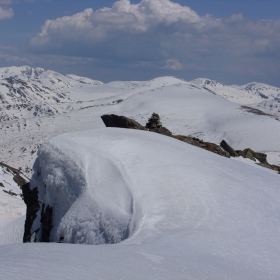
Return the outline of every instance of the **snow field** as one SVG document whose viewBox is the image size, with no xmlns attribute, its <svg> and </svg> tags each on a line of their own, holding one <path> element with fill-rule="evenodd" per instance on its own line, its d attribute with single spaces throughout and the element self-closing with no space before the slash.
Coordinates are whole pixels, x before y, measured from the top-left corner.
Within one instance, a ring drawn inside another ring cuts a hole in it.
<svg viewBox="0 0 280 280">
<path fill-rule="evenodd" d="M 279 252 L 279 201 L 280 197 L 279 176 L 271 171 L 246 164 L 237 160 L 227 159 L 165 136 L 154 133 L 114 128 L 106 128 L 66 134 L 58 136 L 48 141 L 41 147 L 35 169 L 42 173 L 38 176 L 34 175 L 32 184 L 40 188 L 41 199 L 52 204 L 56 216 L 55 220 L 57 232 L 52 233 L 58 239 L 61 234 L 65 235 L 64 242 L 105 244 L 101 238 L 100 227 L 112 236 L 116 236 L 115 223 L 129 227 L 129 237 L 117 245 L 81 246 L 62 244 L 32 244 L 16 246 L 12 245 L 0 247 L 0 274 L 9 279 L 27 279 L 35 276 L 39 279 L 82 279 L 182 279 L 268 279 L 278 279 L 280 275 Z M 16 269 L 6 270 L 5 267 L 12 259 L 18 263 Z M 56 199 L 59 184 L 61 186 L 60 203 Z M 60 214 L 65 211 L 67 212 L 60 220 Z M 106 216 L 107 225 L 101 220 Z"/>
</svg>

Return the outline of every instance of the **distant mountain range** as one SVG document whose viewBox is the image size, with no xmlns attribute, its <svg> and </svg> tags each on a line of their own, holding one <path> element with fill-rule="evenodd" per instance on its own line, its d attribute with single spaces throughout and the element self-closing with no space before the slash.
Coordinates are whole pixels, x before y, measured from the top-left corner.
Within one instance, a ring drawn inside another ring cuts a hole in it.
<svg viewBox="0 0 280 280">
<path fill-rule="evenodd" d="M 261 83 L 253 82 L 245 85 L 239 86 L 235 85 L 227 86 L 222 83 L 207 79 L 200 78 L 190 81 L 192 83 L 209 90 L 216 94 L 221 96 L 235 103 L 243 105 L 249 105 L 264 111 L 267 113 L 277 116 L 280 116 L 280 88 Z"/>
<path fill-rule="evenodd" d="M 269 162 L 276 164 L 280 164 L 279 132 L 279 104 L 280 88 L 258 83 L 253 83 L 242 86 L 227 86 L 215 81 L 200 78 L 189 82 L 175 77 L 161 77 L 148 81 L 117 81 L 106 83 L 74 75 L 65 75 L 52 71 L 24 66 L 16 67 L 0 68 L 0 141 L 1 161 L 17 168 L 21 167 L 26 176 L 30 176 L 32 172 L 31 168 L 34 162 L 38 148 L 48 139 L 60 134 L 80 130 L 105 127 L 100 118 L 103 114 L 117 114 L 133 118 L 144 125 L 153 112 L 159 113 L 165 126 L 176 134 L 188 135 L 219 144 L 222 139 L 226 140 L 236 149 L 244 149 L 250 147 L 256 151 L 267 153 Z M 265 139 L 261 138 L 260 134 L 264 135 Z"/>
<path fill-rule="evenodd" d="M 77 105 L 85 102 L 90 104 L 91 98 L 90 93 L 98 91 L 102 88 L 105 89 L 99 97 L 102 98 L 115 95 L 116 91 L 108 90 L 107 92 L 106 88 L 118 87 L 120 92 L 126 89 L 144 88 L 151 82 L 114 82 L 106 84 L 98 81 L 87 78 L 74 75 L 65 75 L 52 71 L 39 68 L 33 68 L 26 66 L 21 67 L 16 67 L 0 68 L 0 121 L 24 118 L 31 118 L 35 116 L 52 116 L 64 112 L 73 110 L 82 107 Z M 280 116 L 280 88 L 275 87 L 268 85 L 254 82 L 241 86 L 232 85 L 228 86 L 214 80 L 199 78 L 188 82 L 199 87 L 221 96 L 237 104 L 246 105 L 262 110 L 267 113 L 277 116 Z M 173 83 L 188 83 L 180 79 L 173 78 Z M 88 93 L 87 97 L 81 98 L 82 93 Z"/>
</svg>

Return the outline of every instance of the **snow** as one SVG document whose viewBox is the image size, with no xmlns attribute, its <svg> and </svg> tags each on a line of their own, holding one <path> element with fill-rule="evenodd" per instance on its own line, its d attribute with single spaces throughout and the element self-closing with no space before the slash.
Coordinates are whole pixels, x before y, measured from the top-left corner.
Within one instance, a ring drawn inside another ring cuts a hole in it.
<svg viewBox="0 0 280 280">
<path fill-rule="evenodd" d="M 189 82 L 173 77 L 162 77 L 148 81 L 117 81 L 105 84 L 101 82 L 74 75 L 63 75 L 52 71 L 24 66 L 20 67 L 0 68 L 0 98 L 2 102 L 0 109 L 0 147 L 3 162 L 17 168 L 21 167 L 26 174 L 31 177 L 31 166 L 39 153 L 34 167 L 33 186 L 40 187 L 40 200 L 54 207 L 54 227 L 51 233 L 51 240 L 57 242 L 64 236 L 63 243 L 90 244 L 100 244 L 96 246 L 81 246 L 70 244 L 9 244 L 22 242 L 25 206 L 20 196 L 11 196 L 2 190 L 11 190 L 19 195 L 20 190 L 13 180 L 13 176 L 0 169 L 0 180 L 4 185 L 0 190 L 0 271 L 2 279 L 221 279 L 280 279 L 279 246 L 279 176 L 276 172 L 259 166 L 247 159 L 239 158 L 227 159 L 176 140 L 150 132 L 105 128 L 100 116 L 104 114 L 118 114 L 132 118 L 144 125 L 153 112 L 159 113 L 164 125 L 175 134 L 189 135 L 218 144 L 224 139 L 235 149 L 249 148 L 268 154 L 268 162 L 280 165 L 280 123 L 278 119 L 279 89 L 265 84 L 253 83 L 242 86 L 229 86 L 207 79 L 199 79 Z M 239 106 L 244 105 L 259 109 L 272 115 L 257 115 Z M 37 224 L 41 221 L 38 215 Z"/>
<path fill-rule="evenodd" d="M 133 118 L 144 125 L 153 112 L 159 113 L 165 126 L 175 134 L 192 135 L 207 141 L 214 142 L 218 144 L 224 139 L 236 149 L 244 149 L 249 147 L 259 152 L 279 153 L 279 121 L 269 116 L 252 114 L 243 109 L 238 105 L 187 82 L 171 77 L 164 77 L 146 82 L 115 82 L 102 85 L 75 87 L 69 89 L 71 98 L 79 101 L 63 104 L 63 113 L 56 113 L 51 116 L 40 116 L 29 118 L 22 118 L 18 115 L 19 119 L 0 122 L 0 147 L 5 156 L 5 161 L 12 166 L 21 167 L 26 172 L 27 176 L 31 176 L 31 168 L 36 156 L 37 148 L 48 139 L 57 135 L 73 131 L 105 127 L 100 118 L 101 115 L 114 113 Z M 275 156 L 269 157 L 274 160 Z"/>
<path fill-rule="evenodd" d="M 7 168 L 0 166 L 0 245 L 18 243 L 22 243 L 23 234 L 26 209 L 26 207 L 21 197 L 20 198 L 21 191 L 19 187 L 13 179 L 13 175 Z M 5 192 L 11 192 L 16 195 L 11 195 Z"/>
<path fill-rule="evenodd" d="M 249 105 L 253 107 L 261 110 L 265 112 L 276 116 L 280 116 L 280 107 L 279 103 L 280 97 L 280 89 L 276 87 L 261 83 L 254 82 L 244 85 L 240 86 L 234 85 L 228 86 L 216 81 L 211 80 L 203 78 L 199 78 L 189 82 L 198 86 L 209 90 L 220 96 L 240 105 Z"/>
<path fill-rule="evenodd" d="M 270 163 L 277 165 L 280 152 L 279 141 L 279 122 L 275 116 L 256 115 L 239 106 L 247 103 L 245 98 L 261 103 L 248 104 L 252 107 L 261 109 L 265 106 L 270 109 L 265 111 L 277 115 L 278 105 L 277 97 L 280 90 L 271 86 L 255 83 L 243 86 L 226 86 L 218 82 L 205 79 L 199 79 L 189 82 L 173 77 L 162 77 L 147 81 L 116 81 L 105 84 L 101 82 L 73 75 L 64 75 L 48 70 L 26 67 L 13 67 L 9 68 L 0 68 L 0 76 L 6 77 L 18 77 L 27 83 L 23 84 L 18 80 L 13 81 L 13 86 L 6 80 L 2 80 L 0 87 L 0 97 L 4 103 L 0 107 L 0 148 L 6 163 L 17 168 L 21 167 L 27 176 L 31 177 L 31 170 L 39 146 L 47 140 L 59 134 L 80 130 L 105 127 L 100 118 L 102 114 L 118 114 L 133 118 L 144 125 L 153 112 L 159 113 L 165 126 L 174 133 L 195 136 L 207 141 L 219 144 L 223 138 L 236 149 L 252 148 L 257 151 L 268 153 Z M 261 97 L 259 93 L 269 96 L 268 100 Z M 20 91 L 22 95 L 15 94 L 12 89 Z M 234 99 L 228 97 L 234 94 Z M 224 98 L 228 98 L 230 102 Z"/>
<path fill-rule="evenodd" d="M 4 167 L 0 166 L 0 184 L 1 182 L 0 189 L 0 226 L 5 223 L 9 222 L 22 216 L 25 215 L 25 205 L 22 199 L 19 195 L 21 194 L 21 191 L 18 185 L 14 182 L 13 177 L 13 175 L 7 171 Z M 8 192 L 11 191 L 15 194 L 18 194 L 14 196 L 12 196 L 5 192 Z"/>
<path fill-rule="evenodd" d="M 32 185 L 40 187 L 41 200 L 51 204 L 55 212 L 55 226 L 51 238 L 57 241 L 59 237 L 64 236 L 64 242 L 103 244 L 101 229 L 109 236 L 118 237 L 118 229 L 129 228 L 129 236 L 116 245 L 83 246 L 64 244 L 33 244 L 0 246 L 0 274 L 5 279 L 55 279 L 238 279 L 279 279 L 280 273 L 279 198 L 280 200 L 279 175 L 268 170 L 236 160 L 228 159 L 168 137 L 149 132 L 111 128 L 104 128 L 60 135 L 46 142 L 39 150 Z M 116 222 L 119 228 L 115 228 Z"/>
<path fill-rule="evenodd" d="M 22 216 L 5 223 L 1 223 L 0 226 L 0 245 L 15 244 L 19 244 L 23 242 L 24 227 L 25 219 L 25 215 Z M 21 208 L 25 209 L 25 206 Z"/>
</svg>

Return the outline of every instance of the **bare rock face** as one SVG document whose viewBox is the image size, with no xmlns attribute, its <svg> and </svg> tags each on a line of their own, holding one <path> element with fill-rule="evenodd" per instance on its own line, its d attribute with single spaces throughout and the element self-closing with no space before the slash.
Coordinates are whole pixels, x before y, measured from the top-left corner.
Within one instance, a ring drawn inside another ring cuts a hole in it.
<svg viewBox="0 0 280 280">
<path fill-rule="evenodd" d="M 49 205 L 45 206 L 45 204 L 42 205 L 41 214 L 41 219 L 40 221 L 41 225 L 41 229 L 40 242 L 50 242 L 50 233 L 53 227 L 52 221 L 53 219 L 53 209 Z"/>
<path fill-rule="evenodd" d="M 26 215 L 25 228 L 24 232 L 23 241 L 24 243 L 29 242 L 31 242 L 31 239 L 34 232 L 32 229 L 33 223 L 37 216 L 38 212 L 40 208 L 40 205 L 38 197 L 38 188 L 31 189 L 30 183 L 28 183 L 22 186 L 23 199 L 27 207 Z"/>
<path fill-rule="evenodd" d="M 24 243 L 31 242 L 50 242 L 50 233 L 53 227 L 52 221 L 53 219 L 53 209 L 48 205 L 43 204 L 39 201 L 38 188 L 36 187 L 32 189 L 30 183 L 28 183 L 24 185 L 23 184 L 22 189 L 24 201 L 27 207 L 25 225 L 23 240 Z M 38 218 L 41 220 L 38 223 Z M 37 218 L 37 222 L 35 221 Z"/>
<path fill-rule="evenodd" d="M 131 119 L 124 116 L 120 116 L 112 114 L 110 115 L 105 115 L 101 116 L 101 118 L 106 126 L 107 127 L 113 127 L 126 128 L 142 130 L 146 130 L 145 127 L 140 124 L 134 120 Z"/>
</svg>

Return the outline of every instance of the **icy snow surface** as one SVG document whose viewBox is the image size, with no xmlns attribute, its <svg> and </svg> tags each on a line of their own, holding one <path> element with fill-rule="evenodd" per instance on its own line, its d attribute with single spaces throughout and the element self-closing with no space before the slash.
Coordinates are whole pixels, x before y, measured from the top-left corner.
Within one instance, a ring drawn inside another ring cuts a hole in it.
<svg viewBox="0 0 280 280">
<path fill-rule="evenodd" d="M 0 225 L 20 217 L 24 215 L 25 213 L 25 205 L 22 199 L 19 195 L 21 194 L 21 190 L 18 185 L 17 185 L 13 179 L 13 175 L 6 170 L 7 169 L 0 166 Z M 18 195 L 13 195 L 13 196 L 7 193 L 8 192 L 12 192 Z"/>
<path fill-rule="evenodd" d="M 23 232 L 24 228 L 24 224 L 26 209 L 24 202 L 20 196 L 21 190 L 18 186 L 13 179 L 13 173 L 9 172 L 7 168 L 0 166 L 0 245 L 7 244 L 18 243 L 22 243 Z M 18 195 L 11 195 L 6 192 L 11 192 Z"/>
<path fill-rule="evenodd" d="M 64 234 L 65 241 L 80 243 L 103 243 L 98 234 L 101 227 L 113 236 L 117 233 L 115 226 L 129 227 L 129 238 L 115 245 L 84 246 L 61 244 L 36 244 L 0 246 L 0 273 L 6 279 L 29 279 L 35 277 L 39 279 L 243 279 L 280 279 L 280 269 L 279 201 L 280 197 L 279 175 L 274 172 L 222 157 L 171 138 L 149 132 L 110 128 L 104 128 L 62 135 L 48 141 L 41 147 L 35 169 L 42 174 L 34 177 L 34 185 L 39 186 L 43 200 L 50 203 L 55 209 L 55 229 L 51 236 L 56 240 Z M 11 262 L 16 265 L 12 268 L 6 269 Z"/>
</svg>

